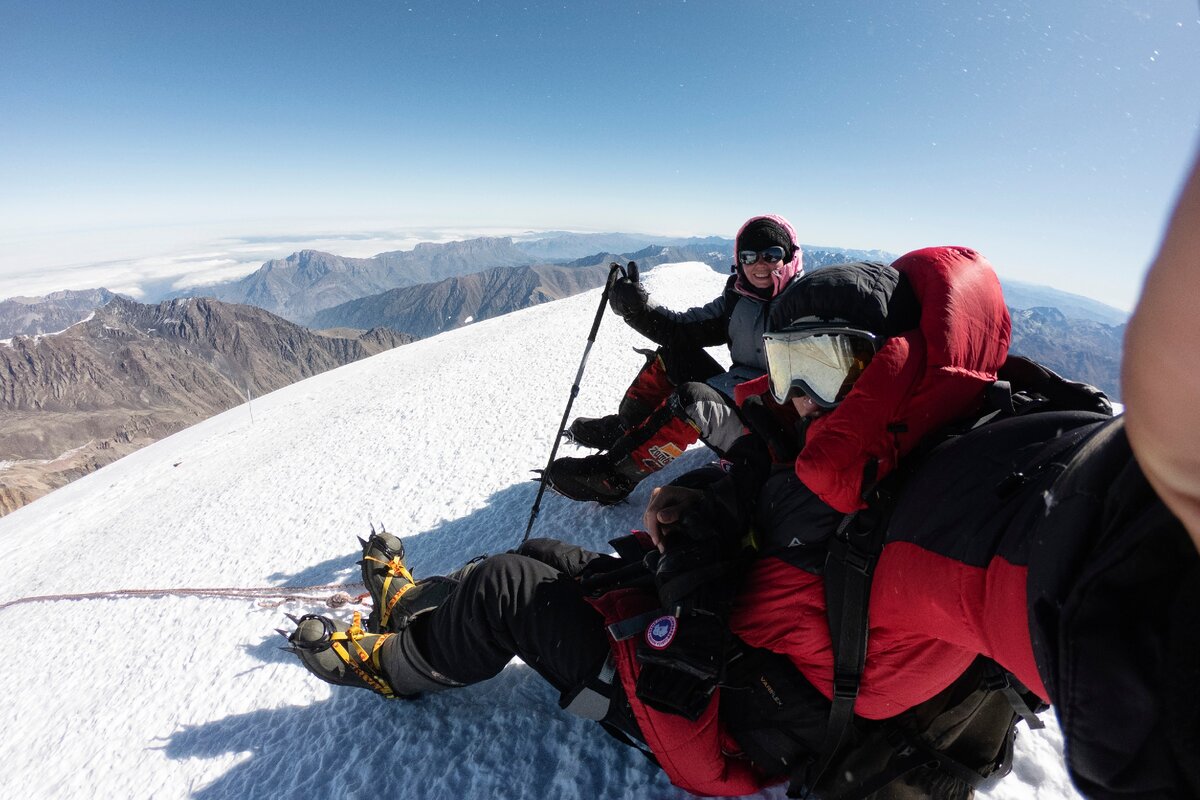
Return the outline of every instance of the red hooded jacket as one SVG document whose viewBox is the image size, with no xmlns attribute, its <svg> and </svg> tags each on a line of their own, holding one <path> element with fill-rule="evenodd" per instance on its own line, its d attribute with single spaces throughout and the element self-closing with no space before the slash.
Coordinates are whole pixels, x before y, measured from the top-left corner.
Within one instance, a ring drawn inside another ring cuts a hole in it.
<svg viewBox="0 0 1200 800">
<path fill-rule="evenodd" d="M 887 340 L 840 407 L 813 423 L 795 467 L 797 476 L 826 503 L 845 514 L 862 507 L 864 469 L 874 459 L 881 478 L 926 435 L 978 409 L 1006 356 L 1012 327 L 996 275 L 984 257 L 965 247 L 937 247 L 908 253 L 893 264 L 909 281 L 922 309 L 918 328 Z M 959 569 L 951 564 L 957 580 L 921 608 L 908 601 L 904 588 L 910 580 L 932 581 L 947 564 L 913 546 L 889 547 L 879 565 L 871 598 L 869 649 L 856 714 L 873 720 L 893 716 L 934 696 L 955 680 L 980 652 L 998 659 L 1037 693 L 1046 696 L 1033 663 L 1024 611 L 1024 569 L 999 562 L 988 568 Z M 730 629 L 748 644 L 787 655 L 810 682 L 826 696 L 832 696 L 832 652 L 821 577 L 774 558 L 763 558 L 752 565 L 730 619 Z M 771 782 L 738 753 L 738 745 L 719 723 L 716 698 L 696 722 L 649 708 L 636 699 L 636 639 L 612 643 L 617 669 L 642 734 L 674 784 L 697 794 L 736 795 L 754 792 Z M 658 599 L 636 589 L 608 593 L 595 604 L 610 623 L 656 607 Z M 982 595 L 999 599 L 975 614 L 957 606 L 962 591 Z"/>
</svg>

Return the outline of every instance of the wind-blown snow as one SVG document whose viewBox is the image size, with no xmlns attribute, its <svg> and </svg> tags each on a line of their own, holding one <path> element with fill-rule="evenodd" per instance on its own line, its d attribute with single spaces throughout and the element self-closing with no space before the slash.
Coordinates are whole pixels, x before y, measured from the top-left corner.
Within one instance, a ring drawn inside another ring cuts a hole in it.
<svg viewBox="0 0 1200 800">
<path fill-rule="evenodd" d="M 253 401 L 253 417 L 243 405 L 149 446 L 0 519 L 0 605 L 25 597 L 129 589 L 301 586 L 358 581 L 359 536 L 373 520 L 405 538 L 417 577 L 448 571 L 478 553 L 504 551 L 520 541 L 537 488 L 528 471 L 544 466 L 600 295 L 596 290 L 423 340 L 309 379 Z M 312 600 L 264 608 L 257 599 L 168 596 L 26 602 L 0 609 L 5 648 L 0 735 L 0 796 L 39 798 L 353 798 L 389 799 L 685 797 L 640 755 L 612 740 L 596 726 L 558 710 L 555 692 L 518 661 L 491 682 L 410 702 L 383 700 L 365 691 L 329 686 L 311 677 L 293 657 L 277 649 L 284 611 L 343 614 Z M 651 485 L 647 481 L 624 506 L 579 505 L 547 492 L 534 535 L 554 535 L 595 548 L 636 526 Z M 609 314 L 590 357 L 574 414 L 611 412 L 642 359 L 631 349 L 646 342 Z M 1061 737 L 1051 719 L 1048 732 L 1019 731 L 1017 768 L 990 796 L 996 798 L 1074 798 L 1060 762 Z M 677 308 L 706 302 L 719 293 L 723 278 L 702 264 L 655 268 L 645 278 L 656 300 Z M 695 447 L 663 479 L 708 461 L 707 451 Z"/>
</svg>

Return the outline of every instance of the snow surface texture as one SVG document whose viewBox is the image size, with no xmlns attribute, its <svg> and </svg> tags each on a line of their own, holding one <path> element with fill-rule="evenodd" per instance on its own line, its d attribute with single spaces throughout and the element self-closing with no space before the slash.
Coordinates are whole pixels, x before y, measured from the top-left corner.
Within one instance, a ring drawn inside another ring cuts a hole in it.
<svg viewBox="0 0 1200 800">
<path fill-rule="evenodd" d="M 417 577 L 449 571 L 478 553 L 505 551 L 520 542 L 536 490 L 529 471 L 543 466 L 582 354 L 599 289 L 423 340 L 300 382 L 222 414 L 132 454 L 0 520 L 0 605 L 22 597 L 128 589 L 303 586 L 358 581 L 358 541 L 372 520 L 403 536 Z M 163 596 L 41 601 L 2 608 L 0 619 L 7 651 L 2 682 L 8 699 L 0 712 L 0 797 L 239 798 L 555 798 L 686 798 L 638 753 L 617 743 L 592 724 L 558 710 L 555 693 L 532 671 L 517 661 L 491 682 L 410 702 L 386 701 L 366 691 L 326 685 L 278 648 L 284 612 L 350 614 L 311 600 L 264 608 L 257 599 Z M 653 482 L 647 481 L 621 506 L 580 505 L 548 492 L 533 536 L 556 536 L 597 549 L 636 526 Z M 611 413 L 642 359 L 631 349 L 646 342 L 609 313 L 592 350 L 574 415 Z M 1052 718 L 1045 732 L 1019 731 L 1016 768 L 991 798 L 1075 798 L 1061 763 L 1061 736 Z M 645 279 L 656 301 L 679 309 L 709 301 L 720 292 L 724 278 L 700 263 L 656 268 Z M 709 461 L 709 451 L 697 446 L 665 472 L 664 480 Z M 761 796 L 783 798 L 780 787 Z"/>
</svg>

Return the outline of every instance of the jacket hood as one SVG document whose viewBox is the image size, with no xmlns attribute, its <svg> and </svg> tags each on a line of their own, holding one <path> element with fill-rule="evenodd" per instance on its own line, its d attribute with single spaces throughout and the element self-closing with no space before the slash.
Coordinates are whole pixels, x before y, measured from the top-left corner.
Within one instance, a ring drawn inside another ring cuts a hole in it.
<svg viewBox="0 0 1200 800">
<path fill-rule="evenodd" d="M 780 216 L 767 214 L 755 216 L 747 220 L 739 229 L 735 237 L 734 256 L 732 271 L 737 276 L 733 290 L 742 295 L 757 299 L 770 299 L 776 296 L 796 277 L 803 274 L 802 253 L 795 230 L 789 221 Z M 790 261 L 781 263 L 772 273 L 772 286 L 769 291 L 756 289 L 746 278 L 737 256 L 737 243 L 748 226 L 759 220 L 770 220 L 786 231 L 794 247 L 794 254 Z"/>
</svg>

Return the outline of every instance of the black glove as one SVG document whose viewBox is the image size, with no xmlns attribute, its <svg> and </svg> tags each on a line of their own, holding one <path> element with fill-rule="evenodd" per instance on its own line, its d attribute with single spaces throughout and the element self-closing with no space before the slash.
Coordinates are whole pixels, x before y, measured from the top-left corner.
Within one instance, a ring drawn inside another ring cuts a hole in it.
<svg viewBox="0 0 1200 800">
<path fill-rule="evenodd" d="M 658 559 L 654 576 L 654 584 L 661 603 L 669 612 L 685 613 L 694 610 L 713 612 L 721 609 L 722 579 L 731 569 L 732 561 L 723 557 L 721 543 L 715 532 L 703 541 L 687 540 L 680 534 L 666 541 L 666 552 Z M 690 533 L 695 534 L 700 532 L 693 528 Z"/>
<path fill-rule="evenodd" d="M 648 308 L 649 300 L 647 293 L 640 282 L 623 276 L 615 281 L 610 291 L 609 303 L 613 311 L 624 319 L 641 313 Z"/>
</svg>

